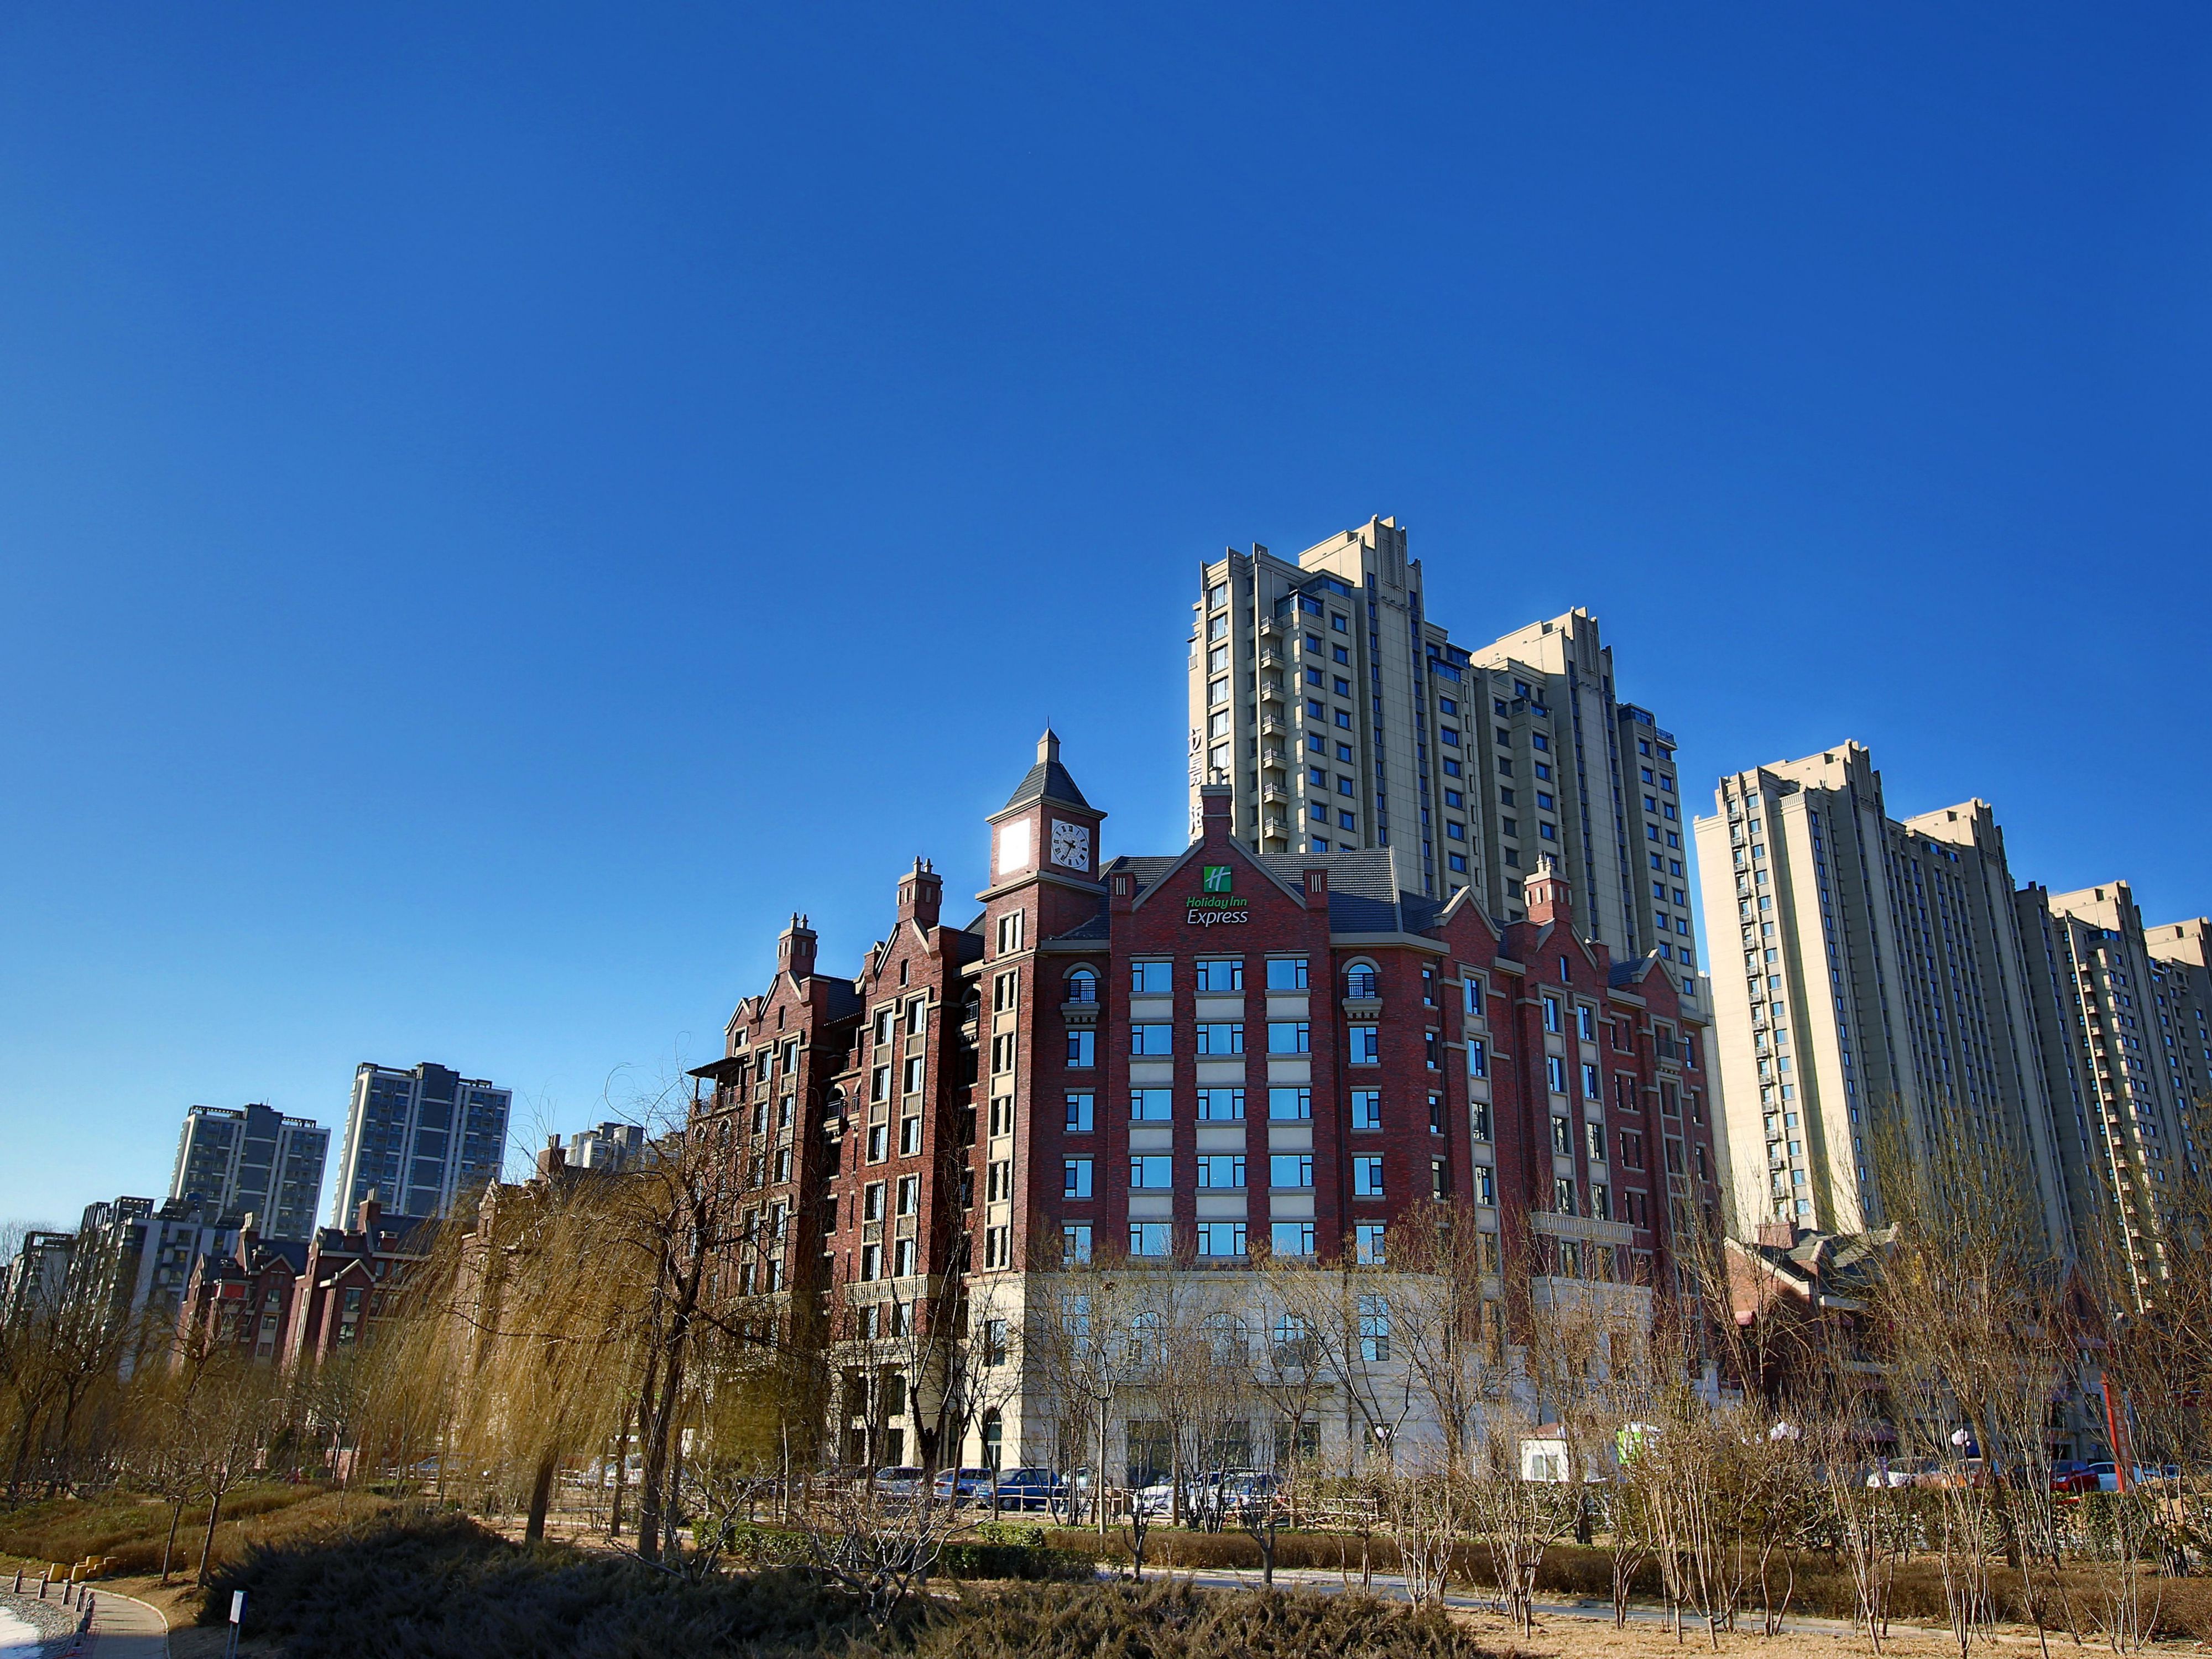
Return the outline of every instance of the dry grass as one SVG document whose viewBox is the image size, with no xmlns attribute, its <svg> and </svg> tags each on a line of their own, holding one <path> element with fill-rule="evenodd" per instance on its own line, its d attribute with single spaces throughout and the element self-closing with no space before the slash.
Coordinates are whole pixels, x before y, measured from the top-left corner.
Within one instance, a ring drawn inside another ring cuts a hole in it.
<svg viewBox="0 0 2212 1659">
<path fill-rule="evenodd" d="M 93 1555 L 112 1558 L 112 1574 L 136 1578 L 158 1574 L 172 1507 L 163 1499 L 134 1493 L 113 1492 L 87 1499 L 64 1498 L 28 1504 L 0 1514 L 0 1566 L 11 1571 L 16 1564 L 72 1563 Z M 239 1559 L 250 1547 L 321 1532 L 390 1508 L 389 1501 L 371 1496 L 343 1493 L 315 1486 L 273 1484 L 242 1487 L 226 1500 L 216 1533 L 212 1561 L 217 1564 Z M 173 1566 L 189 1574 L 196 1567 L 204 1532 L 203 1505 L 188 1505 L 178 1533 Z"/>
</svg>

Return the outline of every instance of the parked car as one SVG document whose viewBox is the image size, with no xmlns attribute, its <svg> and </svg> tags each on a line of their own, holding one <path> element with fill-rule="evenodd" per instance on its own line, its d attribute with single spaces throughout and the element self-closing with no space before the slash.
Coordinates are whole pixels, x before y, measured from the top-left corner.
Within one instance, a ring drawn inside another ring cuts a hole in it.
<svg viewBox="0 0 2212 1659">
<path fill-rule="evenodd" d="M 2179 1485 L 2179 1466 L 2168 1464 L 2160 1466 L 2138 1465 L 2133 1467 L 2130 1476 L 2131 1483 L 2136 1489 L 2165 1490 Z M 2119 1489 L 2118 1468 L 2114 1461 L 2101 1461 L 2087 1466 L 2094 1473 L 2098 1484 L 2094 1489 L 2105 1492 L 2117 1492 Z"/>
<path fill-rule="evenodd" d="M 2083 1460 L 2055 1460 L 2051 1469 L 2051 1491 L 2060 1493 L 2080 1493 L 2100 1490 L 2098 1478 L 2091 1464 Z"/>
<path fill-rule="evenodd" d="M 1263 1516 L 1275 1500 L 1279 1484 L 1273 1475 L 1256 1472 L 1241 1471 L 1229 1473 L 1206 1492 L 1204 1513 L 1215 1524 L 1236 1524 Z"/>
<path fill-rule="evenodd" d="M 1138 1513 L 1152 1518 L 1166 1518 L 1173 1512 L 1175 1487 L 1172 1480 L 1161 1480 L 1137 1490 L 1133 1495 L 1132 1502 Z"/>
<path fill-rule="evenodd" d="M 1901 1488 L 1935 1484 L 1942 1478 L 1944 1468 L 1941 1460 L 1929 1457 L 1880 1459 L 1868 1477 L 1867 1486 L 1874 1488 Z"/>
<path fill-rule="evenodd" d="M 1070 1489 L 1066 1479 L 1048 1467 L 1021 1468 L 1002 1474 L 998 1486 L 1001 1508 L 1018 1510 L 1046 1510 L 1066 1503 Z"/>
<path fill-rule="evenodd" d="M 925 1471 L 915 1466 L 888 1466 L 876 1470 L 872 1478 L 872 1487 L 879 1497 L 910 1498 L 920 1496 Z"/>
<path fill-rule="evenodd" d="M 963 1467 L 959 1468 L 939 1471 L 934 1484 L 934 1494 L 939 1501 L 970 1502 L 975 1501 L 989 1502 L 993 1481 L 993 1471 L 987 1467 Z"/>
</svg>

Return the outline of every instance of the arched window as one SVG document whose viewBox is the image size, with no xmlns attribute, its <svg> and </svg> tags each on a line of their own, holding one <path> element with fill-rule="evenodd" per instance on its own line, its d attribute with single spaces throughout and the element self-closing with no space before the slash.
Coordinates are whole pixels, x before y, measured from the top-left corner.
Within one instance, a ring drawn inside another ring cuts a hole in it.
<svg viewBox="0 0 2212 1659">
<path fill-rule="evenodd" d="M 1201 1330 L 1208 1347 L 1212 1364 L 1218 1368 L 1241 1369 L 1248 1363 L 1249 1355 L 1247 1327 L 1242 1319 L 1232 1314 L 1217 1313 L 1206 1317 L 1202 1322 Z"/>
<path fill-rule="evenodd" d="M 1357 1000 L 1371 1000 L 1379 997 L 1379 974 L 1375 963 L 1366 958 L 1355 958 L 1346 969 L 1346 997 Z"/>
<path fill-rule="evenodd" d="M 1066 999 L 1069 1003 L 1092 1004 L 1097 1001 L 1097 974 L 1088 966 L 1079 965 L 1069 971 L 1066 976 Z"/>
<path fill-rule="evenodd" d="M 1140 1366 L 1155 1363 L 1160 1356 L 1160 1317 L 1158 1313 L 1147 1311 L 1136 1314 L 1130 1321 L 1130 1338 L 1127 1358 L 1127 1364 Z"/>
</svg>

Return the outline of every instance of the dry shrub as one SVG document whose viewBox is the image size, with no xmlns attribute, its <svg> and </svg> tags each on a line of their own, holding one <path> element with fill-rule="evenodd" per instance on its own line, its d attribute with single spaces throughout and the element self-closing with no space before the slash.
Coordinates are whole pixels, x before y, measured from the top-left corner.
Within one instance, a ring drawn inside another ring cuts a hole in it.
<svg viewBox="0 0 2212 1659">
<path fill-rule="evenodd" d="M 1268 1590 L 1224 1592 L 1199 1590 L 1186 1582 L 1164 1580 L 1147 1584 L 1027 1586 L 933 1611 L 899 1646 L 889 1650 L 855 1644 L 855 1656 L 903 1652 L 920 1659 L 1093 1659 L 1101 1655 L 1143 1655 L 1147 1659 L 1221 1659 L 1221 1656 L 1360 1656 L 1362 1659 L 1486 1659 L 1487 1652 L 1463 1626 L 1433 1610 L 1421 1611 L 1362 1596 Z"/>
<path fill-rule="evenodd" d="M 520 1659 L 555 1654 L 581 1659 L 664 1659 L 669 1653 L 803 1656 L 841 1647 L 866 1622 L 858 1600 L 781 1571 L 694 1583 L 620 1557 L 586 1553 L 562 1545 L 514 1545 L 457 1513 L 414 1506 L 360 1526 L 283 1546 L 258 1548 L 216 1574 L 201 1617 L 210 1622 L 224 1616 L 232 1590 L 249 1591 L 244 1633 L 289 1654 L 325 1659 Z"/>
</svg>

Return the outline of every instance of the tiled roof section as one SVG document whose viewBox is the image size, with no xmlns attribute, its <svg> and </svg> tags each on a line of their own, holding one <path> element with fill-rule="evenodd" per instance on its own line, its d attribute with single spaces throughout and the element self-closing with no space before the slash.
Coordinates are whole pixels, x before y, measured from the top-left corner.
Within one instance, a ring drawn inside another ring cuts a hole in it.
<svg viewBox="0 0 2212 1659">
<path fill-rule="evenodd" d="M 1044 798 L 1090 811 L 1089 804 L 1063 764 L 1056 758 L 1040 760 L 1026 775 L 1000 811 L 1009 810 Z"/>
<path fill-rule="evenodd" d="M 1103 902 L 1095 915 L 1077 926 L 1054 936 L 1057 940 L 1108 940 L 1110 936 L 1110 918 Z"/>
<path fill-rule="evenodd" d="M 1421 932 L 1433 927 L 1443 907 L 1437 902 L 1397 889 L 1390 851 L 1383 848 L 1324 854 L 1274 854 L 1249 855 L 1293 892 L 1302 890 L 1304 872 L 1321 867 L 1329 873 L 1331 931 L 1346 933 Z M 1156 884 L 1182 854 L 1152 856 L 1124 856 L 1110 861 L 1109 871 L 1134 875 L 1139 895 Z"/>
<path fill-rule="evenodd" d="M 1643 957 L 1613 962 L 1608 975 L 1608 985 L 1614 987 L 1626 987 L 1632 984 L 1651 970 L 1656 963 L 1656 957 Z"/>
<path fill-rule="evenodd" d="M 863 999 L 858 988 L 849 980 L 830 978 L 826 981 L 824 1014 L 828 1019 L 838 1020 L 854 1016 L 861 1012 Z"/>
</svg>

